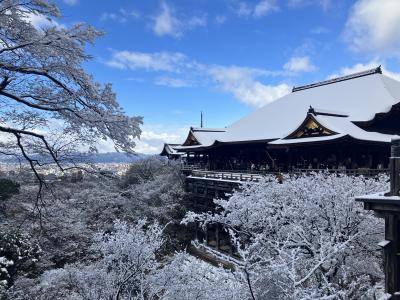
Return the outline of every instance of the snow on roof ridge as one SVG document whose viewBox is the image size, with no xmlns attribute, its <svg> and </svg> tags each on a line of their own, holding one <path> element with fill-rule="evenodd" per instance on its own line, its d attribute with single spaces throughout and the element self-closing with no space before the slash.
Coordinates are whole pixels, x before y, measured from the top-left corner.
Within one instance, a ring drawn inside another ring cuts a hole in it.
<svg viewBox="0 0 400 300">
<path fill-rule="evenodd" d="M 331 110 L 328 110 L 312 107 L 310 104 L 310 107 L 308 111 L 308 113 L 310 113 L 316 116 L 318 115 L 322 115 L 336 117 L 349 117 L 349 114 L 347 113 Z"/>
<path fill-rule="evenodd" d="M 335 83 L 352 79 L 370 75 L 377 74 L 382 74 L 382 71 L 381 66 L 377 66 L 379 67 L 368 70 L 356 73 L 351 74 L 344 76 L 331 79 L 319 82 L 301 86 L 297 87 L 293 87 L 292 92 L 295 92 L 303 90 L 321 86 Z"/>
<path fill-rule="evenodd" d="M 208 132 L 225 132 L 226 130 L 226 128 L 211 128 L 195 127 L 191 127 L 192 132 L 193 131 Z"/>
</svg>

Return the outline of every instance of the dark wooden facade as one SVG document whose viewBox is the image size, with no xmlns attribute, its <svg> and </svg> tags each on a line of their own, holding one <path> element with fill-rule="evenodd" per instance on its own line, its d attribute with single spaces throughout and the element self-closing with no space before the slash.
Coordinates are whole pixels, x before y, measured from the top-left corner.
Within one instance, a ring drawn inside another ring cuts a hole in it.
<svg viewBox="0 0 400 300">
<path fill-rule="evenodd" d="M 188 164 L 198 164 L 202 169 L 213 170 L 218 170 L 268 172 L 283 171 L 281 172 L 293 171 L 297 169 L 360 169 L 364 168 L 369 169 L 384 169 L 388 168 L 388 159 L 390 152 L 390 145 L 386 143 L 377 143 L 365 141 L 358 141 L 348 137 L 337 140 L 312 143 L 302 143 L 286 145 L 269 145 L 265 142 L 260 142 L 237 144 L 225 144 L 207 149 L 189 152 Z"/>
</svg>

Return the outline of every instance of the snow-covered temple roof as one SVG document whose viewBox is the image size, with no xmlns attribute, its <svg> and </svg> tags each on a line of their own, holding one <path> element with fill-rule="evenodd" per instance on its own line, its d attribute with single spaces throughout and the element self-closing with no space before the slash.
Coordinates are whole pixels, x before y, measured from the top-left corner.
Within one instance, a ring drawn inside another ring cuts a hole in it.
<svg viewBox="0 0 400 300">
<path fill-rule="evenodd" d="M 332 134 L 328 134 L 324 136 L 311 137 L 293 138 L 292 139 L 284 138 L 278 139 L 270 142 L 271 145 L 294 144 L 301 142 L 301 143 L 314 142 L 319 141 L 317 142 L 327 141 L 344 137 L 350 137 L 362 141 L 381 142 L 385 142 L 390 143 L 391 141 L 392 135 L 385 134 L 374 132 L 369 132 L 362 129 L 350 121 L 348 117 L 344 117 L 321 115 L 312 116 L 322 127 L 334 132 Z"/>
<path fill-rule="evenodd" d="M 225 135 L 226 129 L 224 128 L 199 128 L 191 127 L 188 136 L 185 141 L 182 145 L 182 147 L 190 147 L 194 148 L 211 146 L 217 139 L 222 137 L 224 133 Z"/>
<path fill-rule="evenodd" d="M 178 155 L 183 155 L 174 148 L 180 145 L 178 144 L 169 144 L 165 143 L 162 152 L 160 154 L 161 156 Z"/>
<path fill-rule="evenodd" d="M 264 141 L 273 144 L 297 143 L 301 141 L 292 141 L 285 138 L 302 124 L 311 106 L 319 109 L 314 114 L 317 121 L 338 134 L 320 137 L 304 137 L 301 142 L 335 139 L 346 136 L 365 141 L 390 142 L 392 135 L 365 131 L 353 123 L 373 120 L 376 114 L 389 112 L 394 104 L 400 103 L 400 82 L 383 75 L 380 67 L 374 69 L 309 85 L 293 88 L 292 93 L 266 105 L 244 117 L 221 131 L 215 131 L 211 130 L 206 132 L 197 131 L 191 128 L 191 132 L 196 138 L 197 144 L 184 143 L 180 148 L 184 150 L 207 147 L 223 143 L 238 143 Z"/>
</svg>

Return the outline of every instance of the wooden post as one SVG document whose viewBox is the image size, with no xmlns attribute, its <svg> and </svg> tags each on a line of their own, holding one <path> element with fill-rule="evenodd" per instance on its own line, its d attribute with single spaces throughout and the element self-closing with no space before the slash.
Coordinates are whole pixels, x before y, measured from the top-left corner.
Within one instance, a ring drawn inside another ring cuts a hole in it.
<svg viewBox="0 0 400 300">
<path fill-rule="evenodd" d="M 375 211 L 377 215 L 385 219 L 385 240 L 378 244 L 383 248 L 385 280 L 385 286 L 386 292 L 392 295 L 391 300 L 400 300 L 400 200 L 399 196 L 400 188 L 400 138 L 392 140 L 390 163 L 390 191 L 384 195 L 386 197 L 376 197 L 376 195 L 366 196 L 356 198 L 356 201 L 364 202 L 364 208 L 366 209 Z"/>
<path fill-rule="evenodd" d="M 391 151 L 390 164 L 390 191 L 388 196 L 399 196 L 400 186 L 400 139 L 397 139 L 392 141 Z"/>
<path fill-rule="evenodd" d="M 385 240 L 390 241 L 384 249 L 384 253 L 385 277 L 386 281 L 385 283 L 386 289 L 389 293 L 393 294 L 397 292 L 399 295 L 395 295 L 392 299 L 400 299 L 400 212 L 396 213 L 389 213 L 385 214 Z M 400 188 L 400 139 L 392 140 L 390 163 L 390 191 L 386 196 L 399 196 Z"/>
<path fill-rule="evenodd" d="M 219 250 L 220 248 L 219 232 L 219 225 L 217 222 L 215 231 L 216 239 L 216 249 Z"/>
<path fill-rule="evenodd" d="M 387 215 L 385 218 L 385 242 L 387 243 L 383 248 L 384 256 L 385 278 L 385 286 L 387 293 L 393 294 L 400 291 L 400 229 L 400 220 L 399 216 L 393 215 Z M 400 299 L 400 293 L 399 295 L 392 297 L 392 299 Z"/>
<path fill-rule="evenodd" d="M 205 244 L 208 245 L 208 226 L 209 225 L 205 224 Z"/>
<path fill-rule="evenodd" d="M 199 225 L 197 221 L 195 223 L 195 240 L 198 240 L 198 231 Z"/>
</svg>

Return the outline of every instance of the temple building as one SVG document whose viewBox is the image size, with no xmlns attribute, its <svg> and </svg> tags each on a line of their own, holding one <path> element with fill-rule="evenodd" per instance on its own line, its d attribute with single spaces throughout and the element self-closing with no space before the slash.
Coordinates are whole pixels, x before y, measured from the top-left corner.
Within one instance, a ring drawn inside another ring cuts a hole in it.
<svg viewBox="0 0 400 300">
<path fill-rule="evenodd" d="M 196 165 L 205 170 L 254 171 L 285 171 L 319 169 L 356 170 L 382 170 L 388 168 L 388 161 L 391 139 L 400 133 L 400 82 L 384 75 L 380 67 L 374 69 L 317 83 L 293 88 L 291 93 L 249 114 L 226 128 L 190 128 L 188 135 L 183 144 L 171 146 L 173 150 L 185 154 L 186 163 Z"/>
<path fill-rule="evenodd" d="M 165 156 L 169 159 L 172 160 L 176 160 L 181 158 L 184 154 L 179 152 L 175 149 L 173 148 L 179 146 L 179 144 L 169 144 L 165 143 L 162 151 L 160 154 L 161 156 Z"/>
</svg>

